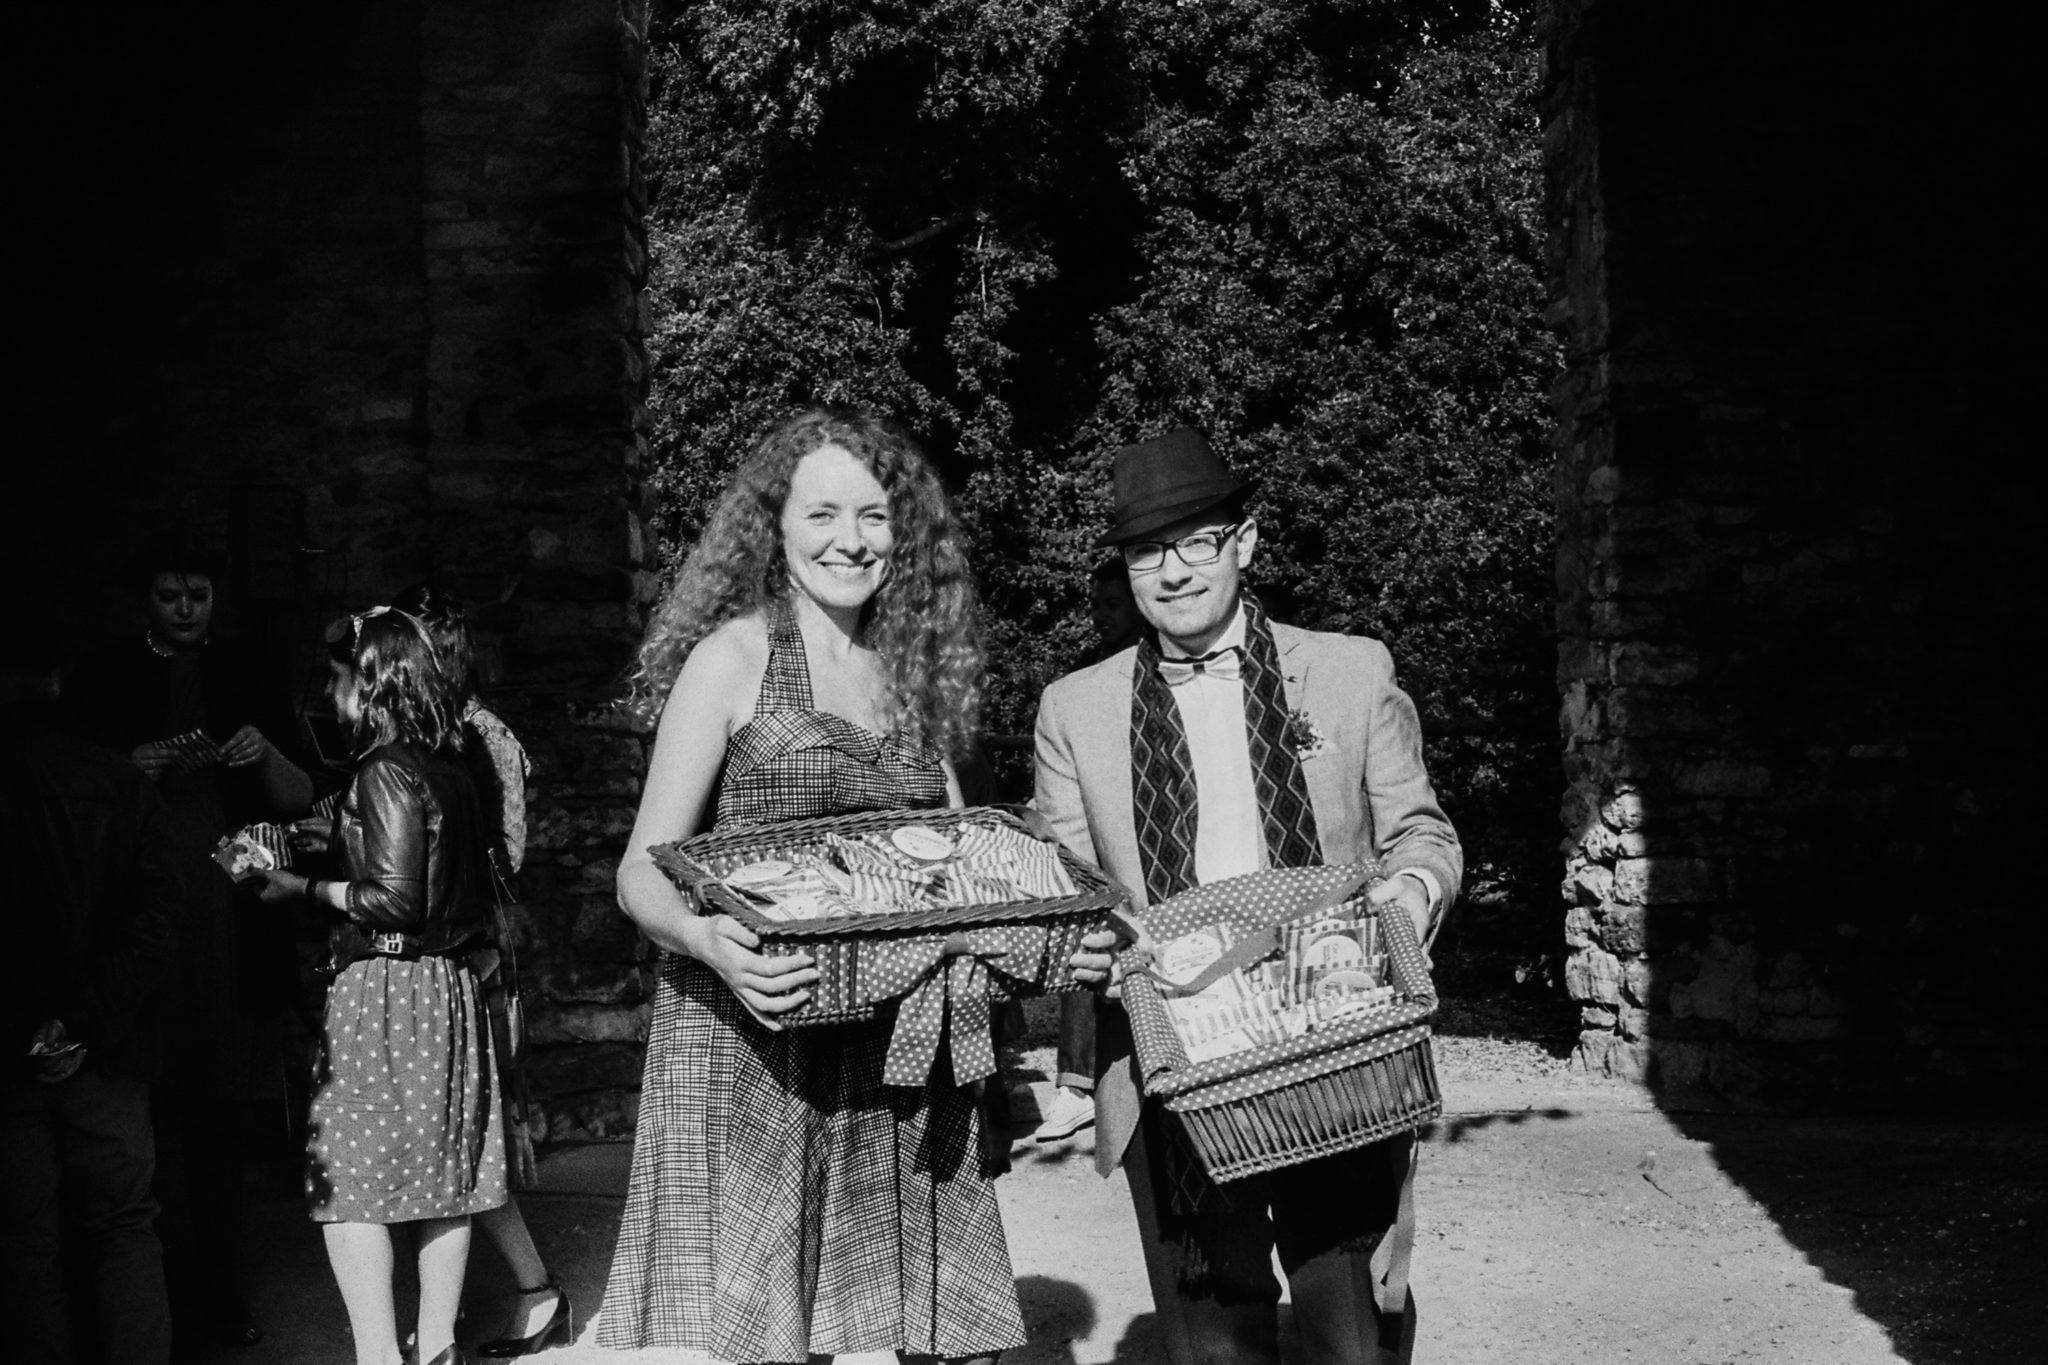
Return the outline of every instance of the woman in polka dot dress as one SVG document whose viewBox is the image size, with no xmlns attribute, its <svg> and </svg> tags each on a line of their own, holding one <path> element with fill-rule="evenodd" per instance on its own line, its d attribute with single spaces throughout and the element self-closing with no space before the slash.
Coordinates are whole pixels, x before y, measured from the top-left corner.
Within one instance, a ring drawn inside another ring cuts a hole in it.
<svg viewBox="0 0 2048 1365">
<path fill-rule="evenodd" d="M 761 956 L 755 936 L 727 915 L 701 916 L 650 860 L 649 848 L 705 829 L 959 801 L 945 754 L 970 741 L 982 678 L 972 588 L 953 516 L 935 475 L 906 437 L 868 416 L 810 411 L 772 428 L 738 471 L 650 627 L 634 681 L 634 703 L 661 720 L 637 819 L 618 877 L 622 907 L 662 950 L 629 1193 L 596 1338 L 602 1346 L 688 1348 L 728 1362 L 795 1362 L 847 1352 L 893 1350 L 911 1359 L 989 1357 L 1026 1339 L 991 1176 L 982 1168 L 975 1096 L 939 1074 L 918 1088 L 885 1086 L 881 1068 L 893 1021 L 786 1030 L 779 1017 L 805 1000 L 817 973 L 806 956 Z"/>
<path fill-rule="evenodd" d="M 419 621 L 403 612 L 382 609 L 355 620 L 352 640 L 334 664 L 336 709 L 367 749 L 343 803 L 337 833 L 349 879 L 311 882 L 294 872 L 266 872 L 265 900 L 307 897 L 345 918 L 332 937 L 337 974 L 329 990 L 311 1114 L 307 1192 L 350 1318 L 358 1365 L 396 1365 L 402 1358 L 394 1305 L 392 1224 L 414 1224 L 420 1286 L 416 1358 L 432 1365 L 455 1365 L 463 1358 L 452 1338 L 469 1246 L 471 1215 L 503 1204 L 507 1196 L 504 1145 L 491 1043 L 479 987 L 464 959 L 483 934 L 489 902 L 484 827 L 477 795 L 459 760 L 460 704 Z"/>
</svg>

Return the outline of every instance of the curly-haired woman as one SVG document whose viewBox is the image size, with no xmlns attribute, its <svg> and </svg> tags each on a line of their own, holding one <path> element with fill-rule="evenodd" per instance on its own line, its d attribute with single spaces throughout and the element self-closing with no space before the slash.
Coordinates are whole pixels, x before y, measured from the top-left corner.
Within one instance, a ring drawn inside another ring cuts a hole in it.
<svg viewBox="0 0 2048 1365">
<path fill-rule="evenodd" d="M 423 624 L 405 612 L 381 609 L 354 620 L 353 636 L 334 661 L 336 710 L 366 750 L 342 804 L 337 832 L 348 879 L 311 881 L 296 872 L 267 871 L 261 896 L 273 902 L 306 897 L 343 918 L 332 937 L 335 977 L 329 990 L 312 1102 L 308 1184 L 314 1220 L 322 1222 L 329 1259 L 348 1312 L 359 1365 L 395 1365 L 401 1358 L 394 1307 L 392 1223 L 414 1224 L 419 1276 L 417 1360 L 452 1365 L 463 1358 L 452 1338 L 469 1248 L 471 1215 L 502 1205 L 508 1193 L 494 1058 L 481 990 L 467 960 L 484 935 L 490 902 L 484 817 L 461 759 L 461 700 Z"/>
<path fill-rule="evenodd" d="M 938 1078 L 919 1089 L 885 1087 L 881 1075 L 890 1022 L 785 1030 L 777 1019 L 806 999 L 817 974 L 808 956 L 762 956 L 756 936 L 727 915 L 702 915 L 650 860 L 649 848 L 708 828 L 958 802 L 948 754 L 969 740 L 980 700 L 982 664 L 972 583 L 949 502 L 923 455 L 896 429 L 865 415 L 810 410 L 772 428 L 738 470 L 647 633 L 633 680 L 632 704 L 660 719 L 641 804 L 619 875 L 620 904 L 662 954 L 628 1198 L 597 1337 L 607 1347 L 687 1347 L 730 1362 L 801 1362 L 814 1355 L 893 1349 L 911 1358 L 988 1356 L 1026 1340 L 994 1190 L 982 1166 L 973 1095 Z"/>
</svg>

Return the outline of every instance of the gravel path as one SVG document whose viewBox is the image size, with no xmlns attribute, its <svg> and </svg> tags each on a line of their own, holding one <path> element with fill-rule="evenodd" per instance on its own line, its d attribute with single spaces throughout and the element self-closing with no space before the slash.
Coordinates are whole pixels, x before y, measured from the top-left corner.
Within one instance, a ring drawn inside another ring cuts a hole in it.
<svg viewBox="0 0 2048 1365">
<path fill-rule="evenodd" d="M 2039 1124 L 1664 1115 L 1637 1088 L 1581 1075 L 1541 1042 L 1453 1034 L 1437 1041 L 1447 1115 L 1428 1132 L 1418 1191 L 1421 1229 L 1414 1270 L 1422 1325 L 1419 1365 L 1464 1365 L 1468 1362 L 1834 1365 L 2012 1365 L 2043 1360 L 2041 1323 L 2048 1320 L 2048 1259 L 2040 1233 L 2048 1138 Z M 1098 1180 L 1086 1136 L 1045 1149 L 1022 1143 L 1000 1190 L 1032 1341 L 1004 1365 L 1162 1365 L 1163 1359 L 1122 1180 Z M 275 1200 L 251 1212 L 260 1317 L 271 1338 L 258 1350 L 200 1357 L 220 1365 L 274 1361 L 349 1365 L 346 1324 L 314 1230 L 293 1201 Z M 549 1190 L 525 1198 L 528 1220 L 578 1304 L 594 1309 L 606 1274 L 624 1185 L 625 1147 L 560 1152 L 544 1163 Z M 505 1305 L 503 1272 L 480 1251 L 472 1275 L 473 1318 L 483 1332 Z M 620 1354 L 595 1350 L 581 1320 L 578 1345 L 546 1357 L 560 1365 L 686 1360 L 672 1353 Z M 1034 1101 L 1048 1094 L 1052 1051 L 1041 1045 L 1022 1052 L 1012 1079 L 1030 1082 Z"/>
</svg>

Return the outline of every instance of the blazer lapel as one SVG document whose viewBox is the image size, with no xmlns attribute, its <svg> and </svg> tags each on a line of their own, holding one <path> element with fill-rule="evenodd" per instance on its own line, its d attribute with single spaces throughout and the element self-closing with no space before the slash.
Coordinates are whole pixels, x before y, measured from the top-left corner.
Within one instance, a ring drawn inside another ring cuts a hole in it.
<svg viewBox="0 0 2048 1365">
<path fill-rule="evenodd" d="M 1310 637 L 1292 627 L 1276 624 L 1274 628 L 1283 680 L 1283 689 L 1290 716 L 1315 716 L 1311 678 L 1318 662 L 1315 651 L 1309 648 Z M 1334 766 L 1326 752 L 1313 756 L 1303 755 L 1303 772 L 1316 821 L 1318 840 L 1326 859 L 1331 858 L 1332 837 L 1341 823 L 1341 805 L 1332 784 Z M 1328 680 L 1315 678 L 1315 687 Z"/>
</svg>

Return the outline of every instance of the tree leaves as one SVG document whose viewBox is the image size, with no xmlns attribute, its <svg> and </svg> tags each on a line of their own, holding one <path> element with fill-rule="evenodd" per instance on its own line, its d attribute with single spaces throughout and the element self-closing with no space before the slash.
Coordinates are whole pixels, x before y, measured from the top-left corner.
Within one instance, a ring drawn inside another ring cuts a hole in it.
<svg viewBox="0 0 2048 1365">
<path fill-rule="evenodd" d="M 1550 514 L 1547 397 L 1558 353 L 1544 329 L 1534 42 L 1520 6 L 1375 0 L 948 0 L 927 4 L 720 0 L 657 10 L 649 151 L 654 449 L 668 544 L 687 537 L 750 437 L 788 405 L 827 398 L 892 412 L 924 437 L 972 527 L 992 649 L 991 728 L 1027 732 L 1038 691 L 1086 653 L 1085 595 L 1114 447 L 1183 420 L 1205 427 L 1227 459 L 1262 479 L 1259 587 L 1284 620 L 1387 638 L 1434 737 L 1433 771 L 1478 858 L 1547 878 L 1555 782 L 1549 603 Z"/>
</svg>

